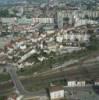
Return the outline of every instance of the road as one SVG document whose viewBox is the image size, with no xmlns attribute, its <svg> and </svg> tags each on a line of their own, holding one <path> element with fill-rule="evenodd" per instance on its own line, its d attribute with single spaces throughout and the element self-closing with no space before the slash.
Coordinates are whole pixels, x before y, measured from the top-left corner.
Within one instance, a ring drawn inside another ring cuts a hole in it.
<svg viewBox="0 0 99 100">
<path fill-rule="evenodd" d="M 18 77 L 15 69 L 14 70 L 14 66 L 13 66 L 9 64 L 10 65 L 5 66 L 6 69 L 8 73 L 9 73 L 14 84 L 16 89 L 19 93 L 20 94 L 24 96 L 32 97 L 33 96 L 45 96 L 46 95 L 46 91 L 44 90 L 39 91 L 35 92 L 31 93 L 33 92 L 29 92 L 26 90 L 25 89 Z"/>
</svg>

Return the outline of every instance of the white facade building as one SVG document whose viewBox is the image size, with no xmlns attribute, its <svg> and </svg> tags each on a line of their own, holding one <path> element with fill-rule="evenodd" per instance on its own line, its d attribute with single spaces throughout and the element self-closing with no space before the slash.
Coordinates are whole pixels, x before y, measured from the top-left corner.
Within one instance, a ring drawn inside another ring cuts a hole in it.
<svg viewBox="0 0 99 100">
<path fill-rule="evenodd" d="M 91 34 L 83 33 L 77 33 L 70 31 L 68 34 L 65 30 L 63 34 L 65 35 L 63 35 L 64 39 L 68 40 L 72 42 L 76 40 L 78 40 L 80 42 L 84 42 L 89 41 L 90 35 Z"/>
<path fill-rule="evenodd" d="M 67 84 L 68 87 L 75 87 L 76 85 L 76 81 L 68 81 Z"/>
<path fill-rule="evenodd" d="M 56 39 L 57 42 L 62 43 L 63 40 L 63 36 L 59 35 L 61 36 L 57 36 Z"/>
<path fill-rule="evenodd" d="M 74 21 L 74 17 L 75 15 L 79 17 L 81 19 L 86 17 L 84 16 L 88 16 L 90 20 L 90 17 L 91 18 L 95 18 L 99 17 L 99 11 L 97 10 L 98 11 L 92 10 L 81 10 L 73 9 L 75 10 L 71 9 L 67 9 L 67 10 L 58 11 L 57 14 L 57 15 L 58 28 L 63 28 L 63 23 L 64 23 L 63 19 L 65 18 L 69 18 L 69 24 L 72 24 Z M 80 20 L 79 24 L 80 23 L 81 25 L 81 23 L 85 24 L 86 22 L 84 20 Z M 89 22 L 87 19 L 87 23 L 90 23 L 88 22 L 93 23 L 95 22 L 93 21 L 89 20 Z"/>
<path fill-rule="evenodd" d="M 17 19 L 18 18 L 14 17 L 12 18 L 1 18 L 1 22 L 4 24 L 9 24 L 7 25 L 15 24 Z"/>
<path fill-rule="evenodd" d="M 88 19 L 84 20 L 79 20 L 75 23 L 75 27 L 78 27 L 83 25 L 92 24 L 98 24 L 98 22 L 91 20 L 86 20 Z"/>
<path fill-rule="evenodd" d="M 21 59 L 17 62 L 20 63 L 24 61 L 32 55 L 36 53 L 36 51 L 37 50 L 33 49 L 32 50 L 23 56 L 22 55 Z"/>
<path fill-rule="evenodd" d="M 68 81 L 67 84 L 68 87 L 81 87 L 85 86 L 85 81 Z"/>
<path fill-rule="evenodd" d="M 64 98 L 64 91 L 63 87 L 59 87 L 61 86 L 57 87 L 59 86 L 54 86 L 50 88 L 50 99 L 53 100 L 59 100 Z"/>
<path fill-rule="evenodd" d="M 99 86 L 99 81 L 95 81 L 94 85 Z"/>
<path fill-rule="evenodd" d="M 33 23 L 54 23 L 54 18 L 32 18 Z"/>
</svg>

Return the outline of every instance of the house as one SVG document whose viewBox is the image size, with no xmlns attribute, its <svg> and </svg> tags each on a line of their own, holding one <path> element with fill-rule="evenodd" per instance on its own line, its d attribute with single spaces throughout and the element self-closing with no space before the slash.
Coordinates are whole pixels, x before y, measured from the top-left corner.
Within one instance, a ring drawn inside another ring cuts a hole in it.
<svg viewBox="0 0 99 100">
<path fill-rule="evenodd" d="M 38 57 L 38 60 L 41 62 L 45 60 L 46 58 L 42 56 L 43 57 Z"/>
<path fill-rule="evenodd" d="M 64 98 L 64 87 L 62 86 L 52 86 L 49 88 L 50 96 L 50 100 L 63 100 Z"/>
<path fill-rule="evenodd" d="M 21 59 L 17 62 L 20 63 L 24 61 L 31 56 L 37 52 L 35 49 L 33 49 L 21 57 Z"/>
<path fill-rule="evenodd" d="M 56 41 L 60 43 L 62 43 L 63 39 L 63 36 L 59 35 L 56 37 Z"/>
</svg>

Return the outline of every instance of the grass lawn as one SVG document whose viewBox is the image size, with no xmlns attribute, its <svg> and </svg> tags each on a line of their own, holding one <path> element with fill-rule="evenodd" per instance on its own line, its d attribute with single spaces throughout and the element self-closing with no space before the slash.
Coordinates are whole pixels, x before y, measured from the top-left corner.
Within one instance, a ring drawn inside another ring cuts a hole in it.
<svg viewBox="0 0 99 100">
<path fill-rule="evenodd" d="M 0 96 L 0 100 L 5 100 L 5 97 L 4 96 Z"/>
</svg>

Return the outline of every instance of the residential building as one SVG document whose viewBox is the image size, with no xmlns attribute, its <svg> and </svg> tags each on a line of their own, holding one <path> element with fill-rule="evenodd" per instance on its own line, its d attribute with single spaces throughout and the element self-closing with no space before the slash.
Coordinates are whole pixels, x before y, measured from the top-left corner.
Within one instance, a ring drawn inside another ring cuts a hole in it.
<svg viewBox="0 0 99 100">
<path fill-rule="evenodd" d="M 52 88 L 51 86 L 49 90 L 50 94 L 50 100 L 63 100 L 64 98 L 64 90 L 63 86 L 52 86 Z"/>
<path fill-rule="evenodd" d="M 84 87 L 86 84 L 86 82 L 84 81 L 68 81 L 67 84 L 68 87 Z"/>
<path fill-rule="evenodd" d="M 68 24 L 73 24 L 75 21 L 74 15 L 75 17 L 75 15 L 79 17 L 78 18 L 82 19 L 85 18 L 86 19 L 86 15 L 89 19 L 90 20 L 86 20 L 85 22 L 87 21 L 87 23 L 93 23 L 94 25 L 95 22 L 91 20 L 90 21 L 91 18 L 95 18 L 99 17 L 99 11 L 97 10 L 98 11 L 92 10 L 94 11 L 89 10 L 85 10 L 71 9 L 65 9 L 67 10 L 58 11 L 57 14 L 57 18 L 58 28 L 63 28 L 64 18 L 68 18 L 69 22 Z M 81 20 L 80 23 L 83 24 L 84 23 L 84 20 Z"/>
<path fill-rule="evenodd" d="M 17 18 L 15 17 L 11 18 L 1 18 L 1 21 L 4 25 L 5 24 L 9 25 L 16 24 Z"/>
</svg>

